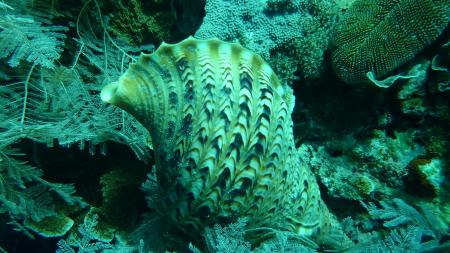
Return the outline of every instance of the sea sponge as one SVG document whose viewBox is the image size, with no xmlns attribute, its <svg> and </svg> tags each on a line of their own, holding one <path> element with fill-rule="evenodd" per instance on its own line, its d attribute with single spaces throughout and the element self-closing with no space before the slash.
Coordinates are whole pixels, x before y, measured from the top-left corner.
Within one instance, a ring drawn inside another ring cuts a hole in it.
<svg viewBox="0 0 450 253">
<path fill-rule="evenodd" d="M 367 82 L 366 74 L 371 71 L 375 79 L 380 79 L 411 59 L 439 36 L 448 24 L 450 4 L 448 0 L 376 0 L 372 1 L 362 0 L 357 0 L 350 8 L 336 27 L 334 40 L 331 47 L 333 68 L 337 76 L 345 82 L 351 84 Z"/>
</svg>

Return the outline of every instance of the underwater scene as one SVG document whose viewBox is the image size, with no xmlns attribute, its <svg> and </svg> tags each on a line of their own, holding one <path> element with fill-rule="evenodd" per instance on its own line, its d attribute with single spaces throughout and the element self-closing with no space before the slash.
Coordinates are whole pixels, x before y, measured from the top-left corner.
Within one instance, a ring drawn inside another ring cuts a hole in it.
<svg viewBox="0 0 450 253">
<path fill-rule="evenodd" d="M 0 253 L 102 253 L 193 253 L 336 252 L 363 253 L 450 252 L 450 0 L 0 0 Z"/>
</svg>

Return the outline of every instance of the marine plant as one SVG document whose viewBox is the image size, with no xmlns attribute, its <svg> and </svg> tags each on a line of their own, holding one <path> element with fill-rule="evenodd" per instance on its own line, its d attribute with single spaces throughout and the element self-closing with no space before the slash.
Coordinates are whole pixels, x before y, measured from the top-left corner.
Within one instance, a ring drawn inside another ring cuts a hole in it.
<svg viewBox="0 0 450 253">
<path fill-rule="evenodd" d="M 56 144 L 63 146 L 78 144 L 81 150 L 86 147 L 94 154 L 98 144 L 103 143 L 99 151 L 105 153 L 105 141 L 115 139 L 120 142 L 124 141 L 135 147 L 136 154 L 144 160 L 149 155 L 145 136 L 140 143 L 128 137 L 139 135 L 139 125 L 130 124 L 130 116 L 102 105 L 100 100 L 93 95 L 101 86 L 102 80 L 119 75 L 122 67 L 133 58 L 132 52 L 124 50 L 109 38 L 99 39 L 86 21 L 93 18 L 86 11 L 87 6 L 96 6 L 96 1 L 87 1 L 79 14 L 75 27 L 70 27 L 80 36 L 76 39 L 79 51 L 73 51 L 73 61 L 66 66 L 61 63 L 61 56 L 65 50 L 66 36 L 69 26 L 51 25 L 58 16 L 56 11 L 44 4 L 33 7 L 34 2 L 26 1 L 13 1 L 0 4 L 0 57 L 9 68 L 2 68 L 4 79 L 0 88 L 0 144 L 1 212 L 9 214 L 12 224 L 33 238 L 33 232 L 48 237 L 64 235 L 74 223 L 73 213 L 67 211 L 70 205 L 73 211 L 90 206 L 77 195 L 73 184 L 52 183 L 39 163 L 32 165 L 25 161 L 28 157 L 17 149 L 25 138 L 52 147 Z"/>
</svg>

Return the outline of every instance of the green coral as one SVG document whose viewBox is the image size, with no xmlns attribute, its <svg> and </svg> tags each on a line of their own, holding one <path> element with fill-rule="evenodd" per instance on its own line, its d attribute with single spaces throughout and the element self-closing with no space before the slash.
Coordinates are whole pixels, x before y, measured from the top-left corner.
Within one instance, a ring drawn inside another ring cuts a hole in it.
<svg viewBox="0 0 450 253">
<path fill-rule="evenodd" d="M 288 0 L 268 0 L 267 3 L 267 9 L 268 11 L 277 12 L 283 12 L 289 10 L 295 10 L 298 4 L 294 1 Z"/>
<path fill-rule="evenodd" d="M 313 79 L 319 77 L 325 68 L 324 56 L 332 34 L 332 30 L 336 23 L 340 10 L 333 0 L 297 0 L 293 1 L 281 0 L 255 1 L 223 0 L 207 1 L 205 8 L 206 15 L 202 24 L 195 34 L 195 38 L 204 39 L 216 37 L 223 40 L 238 42 L 245 47 L 258 54 L 272 66 L 283 83 L 290 83 L 299 77 L 307 79 Z M 281 70 L 287 62 L 291 71 Z"/>
<path fill-rule="evenodd" d="M 102 204 L 98 211 L 102 215 L 104 216 L 104 222 L 122 231 L 129 231 L 136 222 L 136 219 L 139 215 L 139 206 L 144 205 L 144 198 L 139 188 L 146 173 L 146 168 L 147 167 L 129 163 L 127 167 L 126 165 L 117 166 L 111 171 L 103 175 L 100 180 L 100 184 L 102 185 L 102 191 L 103 199 Z"/>
<path fill-rule="evenodd" d="M 407 166 L 409 162 L 424 152 L 423 148 L 416 143 L 414 139 L 417 133 L 413 131 L 399 132 L 395 132 L 393 137 L 387 136 L 385 132 L 379 130 L 375 130 L 374 135 L 367 143 L 356 145 L 352 152 L 355 157 L 361 161 L 364 161 L 363 167 L 374 176 L 385 182 L 388 186 L 392 186 L 396 187 L 401 185 L 401 178 L 407 174 Z"/>
<path fill-rule="evenodd" d="M 336 4 L 342 9 L 345 10 L 351 7 L 351 5 L 356 1 L 354 0 L 335 0 L 333 1 L 337 3 Z"/>
<path fill-rule="evenodd" d="M 301 145 L 299 151 L 302 155 L 303 159 L 318 177 L 321 183 L 326 187 L 328 195 L 335 198 L 342 198 L 350 200 L 363 200 L 377 192 L 384 191 L 379 181 L 375 177 L 371 176 L 367 168 L 363 168 L 357 163 L 345 156 L 334 157 L 323 147 L 314 148 L 312 145 Z"/>
<path fill-rule="evenodd" d="M 442 191 L 441 187 L 445 179 L 443 172 L 443 162 L 439 159 L 416 159 L 412 161 L 408 167 L 409 169 L 409 173 L 407 178 L 405 184 L 410 192 L 418 196 L 425 197 L 437 197 Z"/>
<path fill-rule="evenodd" d="M 393 137 L 387 136 L 385 132 L 379 130 L 375 130 L 372 137 L 362 140 L 355 139 L 350 136 L 345 139 L 324 143 L 324 146 L 312 147 L 314 146 L 304 144 L 300 146 L 299 151 L 302 155 L 302 158 L 318 177 L 319 181 L 327 188 L 328 195 L 337 198 L 342 198 L 352 200 L 361 200 L 374 197 L 387 196 L 392 196 L 398 188 L 403 186 L 402 178 L 408 174 L 408 164 L 415 158 L 424 153 L 423 148 L 416 143 L 414 138 L 416 133 L 412 131 L 402 132 L 395 132 Z"/>
<path fill-rule="evenodd" d="M 436 76 L 436 88 L 437 92 L 442 92 L 450 91 L 450 38 L 440 49 L 437 53 L 433 58 L 431 64 L 431 69 L 435 72 Z"/>
<path fill-rule="evenodd" d="M 401 65 L 412 59 L 418 53 L 438 37 L 448 24 L 450 4 L 448 0 L 423 0 L 419 1 L 407 0 L 379 0 L 373 1 L 357 0 L 347 12 L 336 28 L 335 37 L 332 43 L 332 61 L 334 70 L 338 77 L 348 84 L 367 82 L 366 74 L 371 71 L 376 79 L 382 78 Z"/>
<path fill-rule="evenodd" d="M 74 221 L 68 217 L 63 215 L 55 215 L 46 217 L 39 221 L 34 221 L 31 219 L 26 219 L 23 224 L 28 228 L 37 233 L 45 237 L 57 237 L 65 235 L 72 227 L 74 223 Z"/>
<path fill-rule="evenodd" d="M 141 1 L 136 0 L 126 1 L 121 0 L 119 1 L 104 0 L 105 4 L 110 4 L 113 11 L 109 29 L 113 33 L 130 44 L 137 45 L 142 45 L 147 44 L 150 42 L 160 42 L 169 38 L 170 28 L 175 24 L 176 14 L 168 8 L 164 8 L 164 1 L 150 1 L 146 4 L 151 6 L 151 11 L 147 10 Z"/>
</svg>

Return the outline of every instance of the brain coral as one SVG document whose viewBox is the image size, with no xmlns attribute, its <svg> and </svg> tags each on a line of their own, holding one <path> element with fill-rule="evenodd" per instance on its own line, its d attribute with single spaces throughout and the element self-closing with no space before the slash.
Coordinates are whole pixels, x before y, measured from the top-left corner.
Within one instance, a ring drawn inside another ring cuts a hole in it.
<svg viewBox="0 0 450 253">
<path fill-rule="evenodd" d="M 350 84 L 367 82 L 366 74 L 371 71 L 377 79 L 384 77 L 390 72 L 411 59 L 425 47 L 435 40 L 442 32 L 448 24 L 449 18 L 450 0 L 376 0 L 372 1 L 362 0 L 357 0 L 350 8 L 336 28 L 334 41 L 332 43 L 332 62 L 334 70 L 338 77 L 345 82 Z"/>
</svg>

